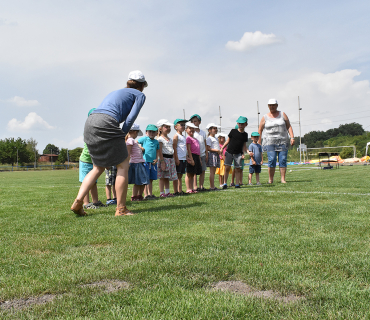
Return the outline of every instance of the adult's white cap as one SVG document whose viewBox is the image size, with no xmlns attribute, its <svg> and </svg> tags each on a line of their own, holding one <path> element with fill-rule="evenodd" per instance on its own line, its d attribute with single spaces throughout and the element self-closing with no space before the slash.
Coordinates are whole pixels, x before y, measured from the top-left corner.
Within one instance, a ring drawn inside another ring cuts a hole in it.
<svg viewBox="0 0 370 320">
<path fill-rule="evenodd" d="M 269 105 L 279 104 L 277 103 L 279 102 L 275 99 L 269 99 L 268 104 Z"/>
<path fill-rule="evenodd" d="M 158 128 L 164 125 L 171 126 L 175 125 L 174 124 L 169 122 L 167 119 L 160 119 L 157 123 L 156 125 Z"/>
<path fill-rule="evenodd" d="M 216 133 L 216 138 L 221 137 L 219 136 L 224 137 L 226 138 L 227 136 L 227 134 L 223 133 L 218 133 L 217 135 Z"/>
<path fill-rule="evenodd" d="M 207 130 L 212 127 L 220 128 L 220 126 L 215 124 L 216 123 L 209 123 L 206 127 Z"/>
<path fill-rule="evenodd" d="M 147 81 L 146 81 L 145 77 L 141 71 L 137 70 L 133 71 L 131 71 L 128 76 L 128 80 L 134 80 L 138 82 L 145 83 L 145 87 L 149 86 L 148 85 Z"/>
<path fill-rule="evenodd" d="M 131 129 L 129 130 L 135 131 L 139 131 L 138 136 L 143 136 L 143 132 L 140 130 L 140 126 L 139 125 L 134 123 L 131 127 Z"/>
<path fill-rule="evenodd" d="M 190 121 L 185 124 L 186 129 L 188 127 L 196 129 L 200 128 L 198 127 L 191 122 Z"/>
</svg>

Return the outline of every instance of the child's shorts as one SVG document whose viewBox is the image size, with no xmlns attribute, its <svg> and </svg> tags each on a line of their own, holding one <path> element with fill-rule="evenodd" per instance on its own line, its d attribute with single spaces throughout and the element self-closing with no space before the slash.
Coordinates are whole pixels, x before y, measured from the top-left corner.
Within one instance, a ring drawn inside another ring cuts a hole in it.
<svg viewBox="0 0 370 320">
<path fill-rule="evenodd" d="M 242 153 L 236 154 L 234 154 L 228 153 L 226 150 L 225 155 L 225 160 L 224 162 L 225 166 L 231 166 L 233 163 L 234 161 L 234 167 L 237 168 L 242 169 L 243 165 L 242 164 Z"/>
<path fill-rule="evenodd" d="M 260 173 L 261 171 L 261 165 L 250 165 L 249 168 L 249 173 L 251 174 L 256 173 Z"/>
<path fill-rule="evenodd" d="M 163 157 L 166 167 L 165 171 L 162 171 L 161 167 L 161 163 L 158 164 L 158 173 L 157 175 L 158 179 L 165 178 L 170 180 L 171 181 L 178 180 L 176 169 L 175 161 L 174 158 L 169 158 Z"/>
<path fill-rule="evenodd" d="M 207 167 L 213 167 L 220 168 L 220 157 L 218 153 L 214 152 L 209 152 L 208 154 L 208 158 Z"/>
<path fill-rule="evenodd" d="M 207 166 L 206 157 L 205 155 L 200 157 L 201 161 L 202 172 L 206 171 L 207 170 Z"/>
<path fill-rule="evenodd" d="M 106 176 L 105 177 L 105 182 L 106 186 L 110 186 L 115 185 L 115 183 L 117 172 L 117 167 L 115 166 L 111 166 L 109 170 L 107 169 L 105 169 Z"/>
<path fill-rule="evenodd" d="M 177 167 L 176 165 L 176 170 L 178 174 L 185 174 L 186 172 L 186 167 L 187 161 L 185 160 L 180 160 L 179 159 L 180 163 Z"/>
<path fill-rule="evenodd" d="M 147 174 L 146 168 L 144 167 L 144 163 L 130 163 L 129 172 L 128 171 L 129 180 L 129 184 L 141 185 L 145 185 L 149 184 L 149 178 Z"/>
<path fill-rule="evenodd" d="M 192 156 L 195 164 L 194 166 L 187 162 L 187 166 L 186 169 L 187 173 L 192 174 L 198 175 L 202 174 L 202 167 L 200 161 L 200 156 L 192 153 Z"/>
<path fill-rule="evenodd" d="M 149 180 L 157 180 L 157 164 L 154 165 L 153 163 L 149 162 L 145 162 L 144 165 L 145 168 L 148 176 L 149 178 Z"/>
<path fill-rule="evenodd" d="M 92 163 L 88 163 L 80 161 L 79 162 L 79 182 L 81 182 L 82 183 L 87 174 L 93 169 L 93 165 Z M 96 184 L 97 182 L 99 180 L 96 180 Z"/>
</svg>

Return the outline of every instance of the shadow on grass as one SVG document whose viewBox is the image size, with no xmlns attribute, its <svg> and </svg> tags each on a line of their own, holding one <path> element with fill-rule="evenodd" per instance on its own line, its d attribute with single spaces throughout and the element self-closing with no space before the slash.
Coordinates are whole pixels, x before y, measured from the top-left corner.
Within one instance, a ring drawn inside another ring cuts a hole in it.
<svg viewBox="0 0 370 320">
<path fill-rule="evenodd" d="M 182 204 L 174 204 L 162 206 L 157 206 L 153 208 L 150 208 L 138 209 L 138 212 L 142 213 L 143 212 L 157 212 L 165 210 L 169 210 L 186 209 L 193 207 L 198 207 L 203 205 L 207 203 L 203 202 L 201 202 L 197 201 L 197 202 Z"/>
</svg>

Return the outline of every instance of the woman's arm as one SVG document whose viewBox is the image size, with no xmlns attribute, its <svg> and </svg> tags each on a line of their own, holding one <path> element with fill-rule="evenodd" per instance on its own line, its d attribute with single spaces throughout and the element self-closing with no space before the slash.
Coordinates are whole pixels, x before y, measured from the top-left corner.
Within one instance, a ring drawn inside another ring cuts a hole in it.
<svg viewBox="0 0 370 320">
<path fill-rule="evenodd" d="M 263 116 L 260 122 L 259 129 L 258 127 L 258 132 L 260 135 L 259 139 L 258 140 L 258 144 L 261 144 L 262 134 L 263 131 L 265 126 L 265 119 Z"/>
<path fill-rule="evenodd" d="M 287 116 L 283 111 L 283 116 L 285 121 L 287 130 L 288 130 L 290 138 L 290 143 L 293 147 L 294 143 L 294 135 L 292 127 L 288 118 Z"/>
<path fill-rule="evenodd" d="M 145 102 L 146 97 L 145 96 L 144 94 L 139 94 L 136 98 L 134 103 L 132 107 L 130 112 L 124 122 L 123 127 L 122 125 L 122 130 L 124 133 L 128 133 L 131 127 L 135 121 L 141 109 Z"/>
</svg>

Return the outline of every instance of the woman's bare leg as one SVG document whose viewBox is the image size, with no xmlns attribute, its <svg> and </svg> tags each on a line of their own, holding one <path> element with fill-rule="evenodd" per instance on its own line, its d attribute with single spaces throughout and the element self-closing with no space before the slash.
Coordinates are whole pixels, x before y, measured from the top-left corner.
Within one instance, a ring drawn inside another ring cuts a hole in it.
<svg viewBox="0 0 370 320">
<path fill-rule="evenodd" d="M 285 177 L 286 175 L 286 167 L 280 167 L 279 170 L 280 168 L 281 182 L 282 183 L 286 183 Z"/>
<path fill-rule="evenodd" d="M 82 183 L 77 196 L 76 199 L 79 200 L 83 200 L 86 195 L 88 194 L 89 190 L 93 187 L 100 175 L 104 172 L 105 168 L 103 167 L 99 167 L 94 165 L 92 170 L 87 174 Z"/>
<path fill-rule="evenodd" d="M 129 157 L 127 157 L 125 161 L 124 161 L 118 165 L 117 166 L 117 175 L 115 185 L 116 192 L 117 198 L 117 207 L 121 207 L 126 206 L 126 201 L 128 186 L 128 179 L 129 161 Z"/>
<path fill-rule="evenodd" d="M 269 183 L 273 183 L 273 182 L 275 171 L 276 168 L 274 167 L 268 167 L 269 181 Z"/>
<path fill-rule="evenodd" d="M 97 203 L 99 201 L 98 198 L 98 193 L 97 184 L 95 183 L 91 189 L 90 192 L 91 190 L 91 194 L 93 203 Z"/>
</svg>

